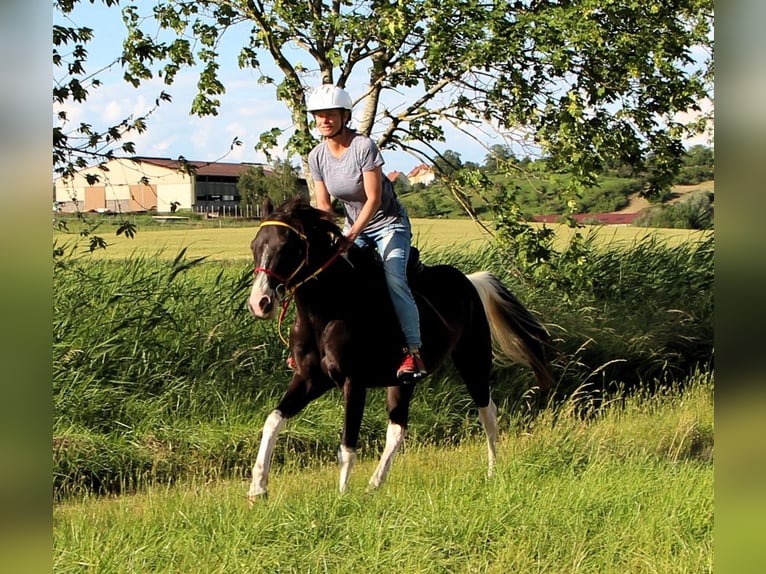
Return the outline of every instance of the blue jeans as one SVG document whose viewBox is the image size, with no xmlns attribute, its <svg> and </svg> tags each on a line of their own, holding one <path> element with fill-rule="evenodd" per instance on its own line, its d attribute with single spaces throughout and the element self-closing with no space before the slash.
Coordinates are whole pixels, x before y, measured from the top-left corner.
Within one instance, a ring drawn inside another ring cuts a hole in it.
<svg viewBox="0 0 766 574">
<path fill-rule="evenodd" d="M 399 220 L 380 229 L 372 232 L 363 231 L 357 238 L 355 243 L 361 246 L 371 243 L 375 245 L 382 260 L 389 293 L 408 348 L 420 348 L 421 344 L 419 314 L 415 301 L 408 284 L 406 272 L 412 235 L 410 222 L 406 211 L 402 207 L 399 214 Z"/>
</svg>

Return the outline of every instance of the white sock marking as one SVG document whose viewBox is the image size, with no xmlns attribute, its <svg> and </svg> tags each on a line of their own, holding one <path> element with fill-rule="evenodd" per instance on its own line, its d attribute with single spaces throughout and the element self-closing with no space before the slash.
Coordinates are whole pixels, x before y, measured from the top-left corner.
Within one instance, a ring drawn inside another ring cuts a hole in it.
<svg viewBox="0 0 766 574">
<path fill-rule="evenodd" d="M 351 472 L 357 457 L 355 449 L 352 449 L 345 446 L 341 445 L 338 452 L 338 460 L 340 467 L 340 474 L 339 489 L 342 494 L 346 491 Z"/>
<path fill-rule="evenodd" d="M 278 435 L 286 420 L 278 410 L 275 410 L 270 413 L 265 422 L 259 449 L 252 473 L 252 480 L 248 495 L 251 499 L 255 497 L 267 494 L 268 481 L 273 452 Z"/>
<path fill-rule="evenodd" d="M 368 488 L 373 489 L 378 488 L 386 479 L 390 470 L 394 457 L 403 441 L 405 433 L 405 428 L 401 425 L 389 422 L 386 434 L 386 444 L 378 465 L 375 471 L 369 481 Z"/>
<path fill-rule="evenodd" d="M 496 445 L 498 436 L 497 421 L 497 408 L 491 398 L 487 407 L 479 408 L 479 418 L 483 426 L 487 436 L 488 454 L 488 463 L 489 467 L 488 472 L 489 476 L 493 475 L 496 458 Z"/>
</svg>

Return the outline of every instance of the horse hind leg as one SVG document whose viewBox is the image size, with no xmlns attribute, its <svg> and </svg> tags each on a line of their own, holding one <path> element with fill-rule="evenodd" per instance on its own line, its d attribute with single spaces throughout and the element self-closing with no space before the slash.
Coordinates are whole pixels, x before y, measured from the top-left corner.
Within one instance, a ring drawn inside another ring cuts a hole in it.
<svg viewBox="0 0 766 574">
<path fill-rule="evenodd" d="M 356 451 L 352 448 L 342 445 L 338 449 L 338 461 L 340 469 L 339 488 L 340 493 L 346 493 L 352 469 L 357 459 Z"/>
<path fill-rule="evenodd" d="M 488 406 L 479 408 L 479 418 L 485 431 L 487 437 L 488 457 L 488 476 L 494 475 L 494 470 L 496 459 L 496 445 L 498 437 L 497 416 L 497 408 L 490 397 Z"/>
<path fill-rule="evenodd" d="M 395 456 L 402 444 L 405 436 L 409 411 L 409 404 L 414 388 L 411 384 L 401 387 L 389 387 L 387 391 L 387 408 L 389 415 L 389 421 L 386 433 L 386 443 L 378 465 L 368 483 L 368 491 L 376 489 L 384 483 L 390 471 Z"/>
<path fill-rule="evenodd" d="M 378 464 L 368 483 L 368 490 L 374 490 L 381 486 L 385 481 L 390 471 L 394 458 L 400 447 L 403 441 L 405 433 L 405 428 L 400 424 L 389 422 L 386 433 L 386 440 L 385 447 Z"/>
<path fill-rule="evenodd" d="M 496 446 L 498 438 L 497 415 L 497 408 L 490 395 L 489 379 L 492 362 L 491 340 L 487 331 L 479 331 L 465 337 L 458 346 L 453 353 L 453 363 L 465 382 L 467 389 L 478 409 L 479 418 L 487 437 L 488 457 L 488 476 L 493 476 L 496 459 Z"/>
</svg>

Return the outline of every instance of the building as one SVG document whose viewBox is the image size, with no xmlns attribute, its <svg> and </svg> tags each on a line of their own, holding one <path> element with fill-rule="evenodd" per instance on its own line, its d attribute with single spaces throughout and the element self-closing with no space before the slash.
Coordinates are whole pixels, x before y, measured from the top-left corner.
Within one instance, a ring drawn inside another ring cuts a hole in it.
<svg viewBox="0 0 766 574">
<path fill-rule="evenodd" d="M 152 211 L 160 213 L 172 212 L 178 209 L 206 213 L 239 215 L 241 207 L 237 184 L 240 174 L 260 164 L 188 161 L 184 163 L 178 160 L 149 157 L 113 158 L 102 167 L 94 166 L 78 171 L 72 179 L 56 178 L 55 183 L 55 198 L 59 210 L 63 212 L 85 211 L 108 212 L 141 212 Z M 269 167 L 260 165 L 266 175 L 273 173 Z M 94 183 L 88 180 L 97 175 L 98 181 Z"/>
<path fill-rule="evenodd" d="M 422 184 L 427 186 L 435 180 L 435 173 L 433 168 L 425 164 L 420 164 L 413 169 L 406 175 L 411 185 Z"/>
</svg>

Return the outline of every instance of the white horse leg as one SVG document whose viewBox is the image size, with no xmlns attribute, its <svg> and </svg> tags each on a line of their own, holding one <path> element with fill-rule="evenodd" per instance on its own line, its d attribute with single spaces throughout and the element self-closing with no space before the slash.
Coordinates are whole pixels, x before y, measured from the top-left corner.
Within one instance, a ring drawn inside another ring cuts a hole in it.
<svg viewBox="0 0 766 574">
<path fill-rule="evenodd" d="M 268 477 L 270 469 L 274 447 L 277 439 L 278 434 L 284 425 L 286 420 L 278 410 L 275 410 L 270 413 L 265 422 L 259 449 L 252 473 L 252 480 L 248 494 L 248 499 L 252 501 L 261 496 L 267 496 Z"/>
<path fill-rule="evenodd" d="M 390 470 L 395 455 L 404 439 L 405 431 L 403 426 L 395 423 L 389 422 L 386 434 L 386 444 L 378 465 L 368 484 L 368 490 L 376 489 L 385 481 Z"/>
<path fill-rule="evenodd" d="M 356 461 L 357 456 L 355 450 L 345 446 L 341 445 L 338 452 L 338 460 L 340 467 L 340 474 L 339 489 L 341 493 L 345 493 L 353 466 Z"/>
<path fill-rule="evenodd" d="M 497 423 L 497 408 L 491 398 L 487 407 L 479 408 L 479 418 L 487 435 L 488 455 L 488 477 L 493 475 L 496 458 L 496 445 L 498 436 Z"/>
</svg>

